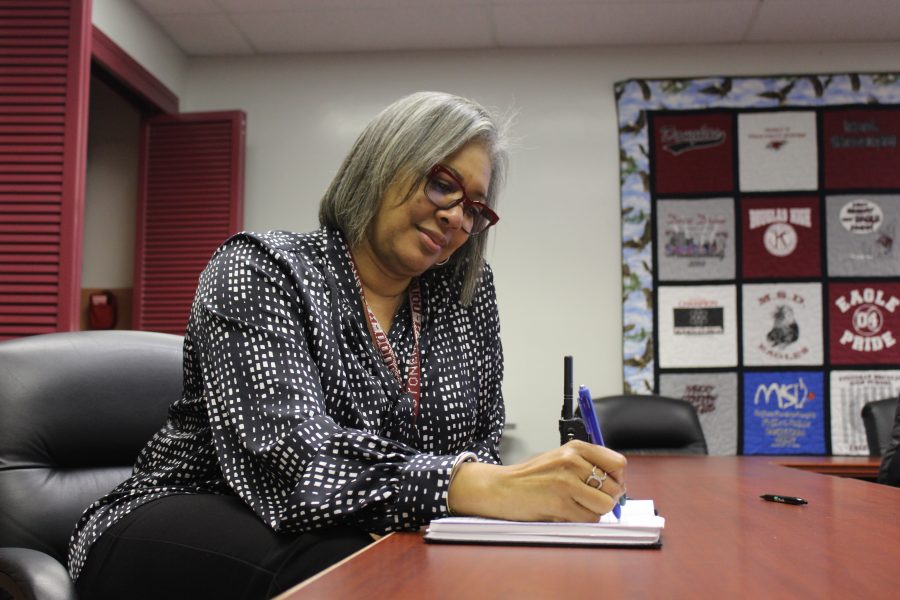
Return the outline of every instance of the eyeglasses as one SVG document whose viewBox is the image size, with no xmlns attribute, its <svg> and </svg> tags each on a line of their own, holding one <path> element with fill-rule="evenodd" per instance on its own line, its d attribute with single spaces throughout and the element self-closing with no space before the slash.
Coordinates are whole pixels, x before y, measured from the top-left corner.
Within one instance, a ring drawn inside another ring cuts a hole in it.
<svg viewBox="0 0 900 600">
<path fill-rule="evenodd" d="M 484 203 L 472 200 L 468 197 L 463 184 L 450 170 L 441 165 L 435 165 L 429 172 L 425 185 L 425 196 L 438 208 L 448 210 L 460 204 L 463 208 L 462 230 L 471 235 L 476 235 L 482 232 L 499 221 L 499 216 Z"/>
</svg>

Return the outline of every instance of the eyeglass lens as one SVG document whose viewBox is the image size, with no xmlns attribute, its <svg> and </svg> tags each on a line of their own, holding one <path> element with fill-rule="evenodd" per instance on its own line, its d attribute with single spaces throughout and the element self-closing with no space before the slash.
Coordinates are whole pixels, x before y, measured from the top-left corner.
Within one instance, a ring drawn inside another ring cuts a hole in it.
<svg viewBox="0 0 900 600">
<path fill-rule="evenodd" d="M 445 174 L 438 172 L 431 174 L 426 182 L 425 189 L 427 198 L 438 208 L 447 209 L 451 208 L 462 202 L 463 206 L 463 217 L 462 228 L 467 234 L 478 234 L 489 226 L 490 222 L 483 214 L 480 206 L 466 202 L 467 198 L 464 189 L 454 180 Z"/>
</svg>

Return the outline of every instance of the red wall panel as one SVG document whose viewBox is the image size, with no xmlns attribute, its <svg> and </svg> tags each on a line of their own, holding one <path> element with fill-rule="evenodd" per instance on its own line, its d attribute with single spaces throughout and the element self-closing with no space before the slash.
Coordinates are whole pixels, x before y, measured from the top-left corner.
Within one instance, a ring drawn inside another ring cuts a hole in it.
<svg viewBox="0 0 900 600">
<path fill-rule="evenodd" d="M 0 0 L 0 340 L 21 336 L 77 328 L 80 278 L 90 44 L 90 0 Z"/>
<path fill-rule="evenodd" d="M 142 130 L 140 184 L 134 290 L 134 329 L 184 334 L 198 277 L 214 251 L 227 237 L 243 227 L 243 189 L 245 114 L 239 111 L 159 116 L 146 120 Z"/>
</svg>

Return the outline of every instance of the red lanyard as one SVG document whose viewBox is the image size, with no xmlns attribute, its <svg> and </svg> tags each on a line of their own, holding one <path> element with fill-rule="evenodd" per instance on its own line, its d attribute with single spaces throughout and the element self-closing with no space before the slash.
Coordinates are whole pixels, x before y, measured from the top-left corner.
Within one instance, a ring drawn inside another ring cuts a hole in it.
<svg viewBox="0 0 900 600">
<path fill-rule="evenodd" d="M 422 309 L 421 292 L 418 279 L 413 279 L 408 289 L 414 341 L 414 346 L 408 362 L 406 390 L 413 399 L 413 422 L 417 419 L 419 413 L 421 382 L 421 373 L 419 343 Z M 354 275 L 368 319 L 369 330 L 375 344 L 382 356 L 383 361 L 399 383 L 404 384 L 399 367 L 399 362 L 385 332 L 381 326 L 366 299 L 362 283 L 354 260 L 348 249 L 348 253 Z"/>
</svg>

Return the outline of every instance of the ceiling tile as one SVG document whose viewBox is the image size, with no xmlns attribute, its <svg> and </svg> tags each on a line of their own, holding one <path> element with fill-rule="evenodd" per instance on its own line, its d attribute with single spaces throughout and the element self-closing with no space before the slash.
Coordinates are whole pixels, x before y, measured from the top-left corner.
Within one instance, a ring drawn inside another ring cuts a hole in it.
<svg viewBox="0 0 900 600">
<path fill-rule="evenodd" d="M 429 5 L 440 5 L 446 7 L 479 6 L 486 6 L 494 3 L 499 0 L 213 0 L 224 10 L 230 12 L 280 11 L 309 10 L 331 8 L 355 8 L 361 10 L 375 8 L 385 8 L 405 6 L 410 7 Z M 574 1 L 582 3 L 586 0 L 524 0 L 530 2 L 541 2 Z M 610 0 L 587 0 L 605 2 Z M 614 1 L 630 1 L 628 0 L 611 0 Z M 674 1 L 686 1 L 684 0 L 670 0 Z"/>
<path fill-rule="evenodd" d="M 658 44 L 701 44 L 706 43 L 900 41 L 900 0 L 132 0 L 156 20 L 188 54 L 295 52 L 407 50 L 462 48 Z M 188 21 L 173 18 L 203 15 L 219 19 Z"/>
<path fill-rule="evenodd" d="M 173 39 L 177 45 L 190 55 L 220 55 L 253 54 L 253 49 L 241 33 L 231 22 L 228 17 L 220 15 L 168 15 L 158 17 L 159 23 Z M 202 31 L 202 35 L 197 34 Z"/>
<path fill-rule="evenodd" d="M 696 4 L 732 3 L 736 4 L 741 3 L 757 4 L 764 0 L 489 0 L 490 3 L 496 6 L 505 5 L 515 5 L 519 6 L 528 5 L 542 5 L 549 6 L 563 4 L 600 5 L 608 6 L 613 5 L 662 4 L 685 4 L 689 3 Z"/>
<path fill-rule="evenodd" d="M 756 6 L 756 2 L 711 1 L 699 2 L 657 1 L 651 2 L 622 4 L 618 3 L 573 4 L 497 5 L 494 9 L 497 27 L 497 38 L 500 46 L 597 45 L 695 43 L 722 43 L 739 41 L 747 28 Z"/>
<path fill-rule="evenodd" d="M 476 5 L 457 7 L 412 5 L 385 9 L 327 9 L 269 13 L 233 14 L 232 19 L 258 51 L 266 53 L 341 51 L 368 51 L 413 49 L 488 47 L 494 45 L 493 34 L 488 7 Z"/>
<path fill-rule="evenodd" d="M 761 4 L 758 16 L 746 39 L 753 42 L 802 41 L 841 42 L 860 41 L 894 41 L 900 39 L 900 0 L 767 0 Z"/>
<path fill-rule="evenodd" d="M 402 4 L 405 0 L 214 0 L 225 11 L 231 13 L 257 13 L 277 11 L 298 11 L 319 10 L 333 8 L 355 8 L 361 10 L 393 7 Z"/>
<path fill-rule="evenodd" d="M 220 13 L 222 9 L 212 0 L 134 0 L 136 4 L 143 8 L 147 13 L 156 16 L 175 14 L 213 14 Z"/>
</svg>

